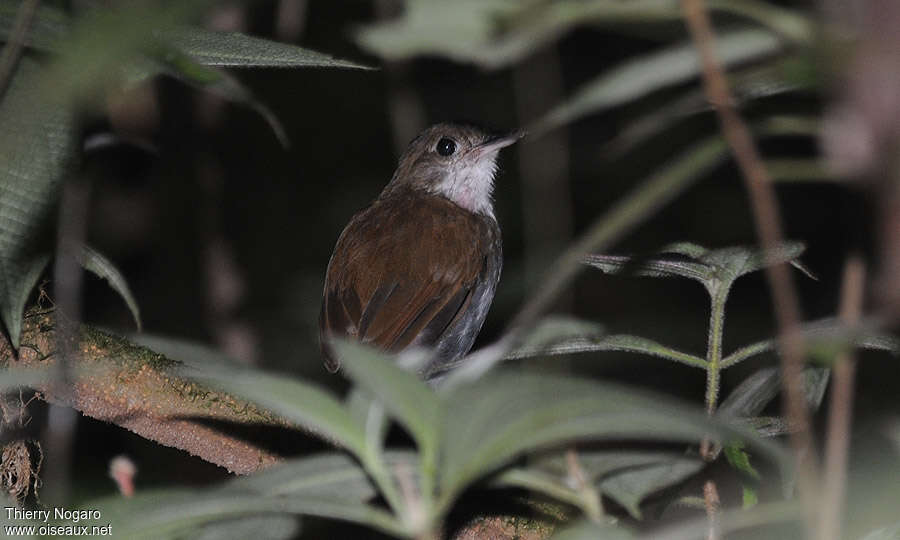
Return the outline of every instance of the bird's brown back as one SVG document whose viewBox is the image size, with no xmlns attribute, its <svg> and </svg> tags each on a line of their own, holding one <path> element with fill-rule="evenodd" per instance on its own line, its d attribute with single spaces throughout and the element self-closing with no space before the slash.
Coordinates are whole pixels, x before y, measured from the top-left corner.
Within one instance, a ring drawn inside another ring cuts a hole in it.
<svg viewBox="0 0 900 540">
<path fill-rule="evenodd" d="M 412 189 L 407 189 L 376 200 L 371 206 L 355 215 L 339 239 L 327 271 L 323 305 L 320 320 L 320 337 L 324 343 L 328 336 L 345 336 L 392 351 L 400 350 L 412 344 L 429 346 L 434 344 L 467 304 L 472 289 L 486 264 L 486 253 L 498 239 L 494 219 L 467 211 L 445 198 Z M 325 347 L 329 368 L 335 370 L 338 364 Z"/>
</svg>

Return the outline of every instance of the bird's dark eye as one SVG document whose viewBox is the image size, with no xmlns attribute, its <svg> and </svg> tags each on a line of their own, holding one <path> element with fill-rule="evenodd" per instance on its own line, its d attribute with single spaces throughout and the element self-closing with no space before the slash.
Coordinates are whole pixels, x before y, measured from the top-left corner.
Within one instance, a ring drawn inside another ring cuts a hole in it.
<svg viewBox="0 0 900 540">
<path fill-rule="evenodd" d="M 456 150 L 456 142 L 449 138 L 445 137 L 441 138 L 437 145 L 436 149 L 439 154 L 446 157 L 452 155 Z"/>
</svg>

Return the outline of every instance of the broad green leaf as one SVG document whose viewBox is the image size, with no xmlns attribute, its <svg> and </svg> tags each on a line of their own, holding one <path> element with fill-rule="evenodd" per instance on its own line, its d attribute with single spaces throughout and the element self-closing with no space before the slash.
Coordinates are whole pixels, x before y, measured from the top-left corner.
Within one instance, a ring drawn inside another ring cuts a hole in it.
<svg viewBox="0 0 900 540">
<path fill-rule="evenodd" d="M 293 459 L 248 476 L 236 478 L 225 485 L 223 489 L 239 492 L 251 492 L 256 494 L 277 496 L 288 495 L 309 495 L 324 496 L 351 501 L 364 502 L 374 498 L 376 492 L 364 469 L 355 461 L 345 454 L 335 453 L 328 453 Z"/>
<path fill-rule="evenodd" d="M 15 348 L 19 347 L 23 311 L 27 300 L 49 260 L 50 247 L 46 242 L 49 222 L 57 203 L 59 190 L 69 163 L 74 157 L 74 130 L 71 111 L 56 100 L 43 101 L 39 92 L 42 70 L 36 61 L 26 56 L 20 62 L 10 87 L 0 105 L 0 118 L 4 127 L 0 130 L 0 316 Z"/>
<path fill-rule="evenodd" d="M 632 335 L 609 335 L 597 338 L 570 338 L 547 347 L 536 349 L 528 349 L 522 348 L 512 352 L 507 358 L 513 359 L 524 358 L 537 355 L 557 355 L 609 351 L 630 352 L 659 357 L 703 369 L 706 369 L 706 359 L 676 350 L 658 343 L 652 340 Z"/>
<path fill-rule="evenodd" d="M 472 383 L 455 387 L 447 397 L 442 436 L 444 462 L 441 472 L 441 488 L 444 499 L 452 499 L 471 482 L 524 453 L 575 440 L 632 439 L 649 440 L 696 441 L 710 434 L 726 439 L 746 439 L 751 445 L 775 459 L 779 465 L 784 465 L 782 450 L 756 438 L 749 431 L 711 422 L 701 412 L 666 399 L 613 385 L 554 375 L 541 375 L 507 372 L 490 374 Z"/>
<path fill-rule="evenodd" d="M 626 62 L 614 68 L 578 89 L 566 102 L 552 109 L 529 131 L 539 133 L 573 121 L 589 114 L 594 114 L 635 100 L 661 89 L 690 80 L 700 74 L 700 64 L 695 45 L 691 42 L 686 42 Z M 777 37 L 768 32 L 760 30 L 740 30 L 720 34 L 716 39 L 717 57 L 724 67 L 761 58 L 776 52 L 781 48 L 781 43 Z"/>
<path fill-rule="evenodd" d="M 367 66 L 333 57 L 322 53 L 291 44 L 278 42 L 234 32 L 218 32 L 196 27 L 183 26 L 164 31 L 158 35 L 160 41 L 185 53 L 204 65 L 212 66 L 233 67 L 324 67 L 362 69 L 372 69 Z"/>
<path fill-rule="evenodd" d="M 393 534 L 402 534 L 402 529 L 392 516 L 378 508 L 346 499 L 308 494 L 302 495 L 264 496 L 248 492 L 240 493 L 227 489 L 201 491 L 197 490 L 175 489 L 142 493 L 130 499 L 114 498 L 93 501 L 85 507 L 100 510 L 105 520 L 109 520 L 117 537 L 133 539 L 180 539 L 185 532 L 204 524 L 243 517 L 266 515 L 306 515 L 350 521 Z"/>
<path fill-rule="evenodd" d="M 181 368 L 182 375 L 245 398 L 260 405 L 324 438 L 339 444 L 362 459 L 366 456 L 365 432 L 344 407 L 333 395 L 312 384 L 281 375 L 272 375 L 258 371 L 234 369 L 218 364 L 213 364 L 203 368 L 197 365 Z"/>
<path fill-rule="evenodd" d="M 115 265 L 95 250 L 88 246 L 83 245 L 79 257 L 79 262 L 82 267 L 108 282 L 111 288 L 117 292 L 126 303 L 136 323 L 138 330 L 141 329 L 140 311 L 136 301 L 124 277 L 115 266 Z"/>
<path fill-rule="evenodd" d="M 435 393 L 413 373 L 398 366 L 388 355 L 352 341 L 341 340 L 334 343 L 344 371 L 355 384 L 371 392 L 385 407 L 387 411 L 406 427 L 419 445 L 422 452 L 433 452 L 436 448 L 441 413 L 439 399 Z"/>
</svg>

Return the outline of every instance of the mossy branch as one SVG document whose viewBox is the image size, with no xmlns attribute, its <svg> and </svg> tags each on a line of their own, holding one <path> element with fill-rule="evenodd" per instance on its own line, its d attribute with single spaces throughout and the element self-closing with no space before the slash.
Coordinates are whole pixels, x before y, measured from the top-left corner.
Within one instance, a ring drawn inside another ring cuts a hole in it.
<svg viewBox="0 0 900 540">
<path fill-rule="evenodd" d="M 40 398 L 50 403 L 71 407 L 90 417 L 117 425 L 155 442 L 177 448 L 238 474 L 248 474 L 282 460 L 279 456 L 248 441 L 236 437 L 217 427 L 220 423 L 267 426 L 292 427 L 289 423 L 272 413 L 242 399 L 189 380 L 177 373 L 184 364 L 84 324 L 74 333 L 66 349 L 74 352 L 68 366 L 68 377 L 62 378 L 62 370 L 56 369 L 61 335 L 55 311 L 32 309 L 26 313 L 18 356 L 5 338 L 0 338 L 0 363 L 19 372 L 47 372 L 34 387 Z"/>
</svg>

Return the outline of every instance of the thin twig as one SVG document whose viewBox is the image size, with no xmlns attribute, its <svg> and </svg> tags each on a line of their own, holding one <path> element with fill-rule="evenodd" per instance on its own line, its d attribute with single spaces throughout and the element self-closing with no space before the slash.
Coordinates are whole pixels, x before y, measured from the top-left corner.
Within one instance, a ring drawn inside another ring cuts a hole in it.
<svg viewBox="0 0 900 540">
<path fill-rule="evenodd" d="M 31 26 L 39 4 L 39 0 L 24 0 L 20 6 L 9 38 L 0 56 L 0 101 L 2 99 L 10 85 L 14 72 L 25 46 L 26 36 Z"/>
<path fill-rule="evenodd" d="M 706 510 L 708 526 L 707 531 L 707 540 L 717 540 L 720 538 L 719 515 L 720 502 L 716 485 L 712 479 L 705 482 L 703 491 L 704 495 L 704 505 Z"/>
<path fill-rule="evenodd" d="M 714 34 L 709 15 L 702 0 L 681 0 L 687 25 L 701 57 L 703 78 L 705 91 L 718 116 L 722 133 L 732 150 L 745 182 L 754 216 L 756 232 L 764 249 L 768 250 L 782 242 L 781 221 L 770 176 L 759 154 L 749 130 L 733 107 L 733 98 L 726 79 L 714 54 Z M 797 460 L 799 490 L 807 502 L 807 526 L 812 534 L 813 510 L 808 498 L 816 493 L 814 472 L 816 468 L 813 441 L 809 427 L 810 423 L 802 388 L 803 340 L 800 330 L 800 314 L 798 296 L 787 264 L 779 264 L 766 267 L 766 275 L 772 292 L 775 316 L 778 324 L 783 376 L 782 380 L 786 412 L 791 425 L 798 427 L 790 438 Z"/>
<path fill-rule="evenodd" d="M 833 384 L 829 410 L 829 419 L 826 438 L 826 444 L 823 495 L 819 519 L 819 532 L 817 536 L 820 540 L 835 540 L 841 537 L 843 508 L 846 478 L 846 466 L 849 442 L 853 401 L 856 358 L 850 343 L 848 350 L 837 357 L 833 370 Z M 859 255 L 854 255 L 847 260 L 844 271 L 841 297 L 840 316 L 842 322 L 851 328 L 858 324 L 861 316 L 866 268 L 865 264 Z"/>
</svg>

